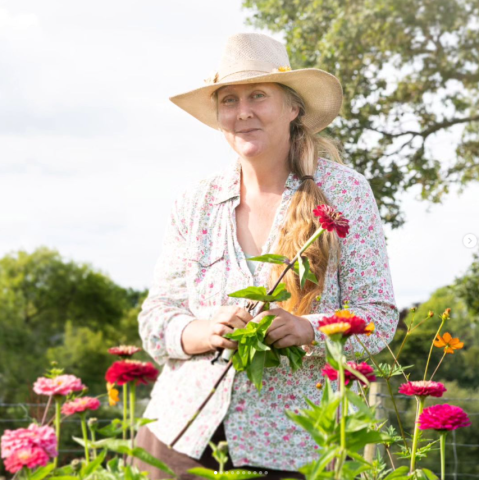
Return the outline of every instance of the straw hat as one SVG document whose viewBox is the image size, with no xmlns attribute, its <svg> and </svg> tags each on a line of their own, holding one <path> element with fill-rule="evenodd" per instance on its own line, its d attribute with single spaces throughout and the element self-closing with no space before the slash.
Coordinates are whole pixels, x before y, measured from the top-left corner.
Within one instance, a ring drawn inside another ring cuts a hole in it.
<svg viewBox="0 0 479 480">
<path fill-rule="evenodd" d="M 211 75 L 205 82 L 205 86 L 171 97 L 172 102 L 205 124 L 215 129 L 219 129 L 216 113 L 216 106 L 212 99 L 212 94 L 223 85 L 276 82 L 287 86 L 295 90 L 304 100 L 306 107 L 304 122 L 313 132 L 319 132 L 329 125 L 338 114 L 342 103 L 342 89 L 339 80 L 331 74 L 319 69 L 311 68 L 291 70 L 289 59 L 285 46 L 281 43 L 266 35 L 257 33 L 240 33 L 228 37 L 218 70 Z"/>
</svg>

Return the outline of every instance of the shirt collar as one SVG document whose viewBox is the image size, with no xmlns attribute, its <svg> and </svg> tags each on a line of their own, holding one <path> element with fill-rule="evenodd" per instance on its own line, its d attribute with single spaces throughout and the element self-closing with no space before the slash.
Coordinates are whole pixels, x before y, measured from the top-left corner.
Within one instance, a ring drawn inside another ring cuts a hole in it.
<svg viewBox="0 0 479 480">
<path fill-rule="evenodd" d="M 219 191 L 212 204 L 219 204 L 236 197 L 240 197 L 241 164 L 238 158 L 219 176 Z M 295 174 L 290 173 L 286 181 L 285 186 L 286 188 L 294 191 L 298 189 L 300 185 L 300 180 Z"/>
</svg>

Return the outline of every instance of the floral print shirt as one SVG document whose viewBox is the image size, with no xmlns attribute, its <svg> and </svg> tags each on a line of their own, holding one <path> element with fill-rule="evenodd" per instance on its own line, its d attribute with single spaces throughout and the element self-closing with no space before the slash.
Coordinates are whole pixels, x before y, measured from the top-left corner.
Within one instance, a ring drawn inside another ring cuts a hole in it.
<svg viewBox="0 0 479 480">
<path fill-rule="evenodd" d="M 303 347 L 308 353 L 303 359 L 303 367 L 293 374 L 284 356 L 280 367 L 265 369 L 262 390 L 259 394 L 244 372 L 237 373 L 232 367 L 208 403 L 173 448 L 199 460 L 216 428 L 223 420 L 231 458 L 235 467 L 252 466 L 294 471 L 318 457 L 317 446 L 306 432 L 287 418 L 285 410 L 296 412 L 307 407 L 304 395 L 317 404 L 321 401 L 322 392 L 316 388 L 325 362 L 325 338 L 317 329 L 319 320 L 331 315 L 348 300 L 351 311 L 375 324 L 375 332 L 363 340 L 372 354 L 378 353 L 393 338 L 399 318 L 394 296 L 383 229 L 376 202 L 369 184 L 363 175 L 344 165 L 320 158 L 314 178 L 333 206 L 351 222 L 347 238 L 341 239 L 341 260 L 336 269 L 328 267 L 324 290 L 319 301 L 314 302 L 310 315 L 304 315 L 314 327 L 317 345 Z M 139 328 L 144 348 L 163 369 L 154 386 L 144 417 L 158 420 L 147 427 L 163 442 L 169 445 L 187 423 L 208 394 L 224 368 L 219 362 L 211 365 L 214 352 L 190 356 L 183 351 L 181 340 L 182 331 L 193 319 L 211 319 L 221 305 L 238 305 L 244 308 L 247 300 L 230 298 L 227 294 L 251 285 L 266 286 L 271 264 L 258 263 L 252 274 L 237 239 L 235 209 L 240 202 L 241 162 L 237 160 L 221 172 L 201 181 L 178 197 L 172 210 L 161 253 L 155 268 L 153 283 L 139 317 Z M 273 253 L 280 227 L 285 219 L 290 201 L 300 184 L 299 178 L 290 173 L 268 238 L 261 253 Z M 362 351 L 362 347 L 352 338 L 346 346 L 350 354 Z"/>
</svg>

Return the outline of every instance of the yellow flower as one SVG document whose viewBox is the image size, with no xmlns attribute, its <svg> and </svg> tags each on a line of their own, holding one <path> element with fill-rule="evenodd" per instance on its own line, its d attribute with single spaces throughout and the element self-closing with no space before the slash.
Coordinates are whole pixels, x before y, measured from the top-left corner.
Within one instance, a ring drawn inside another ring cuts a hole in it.
<svg viewBox="0 0 479 480">
<path fill-rule="evenodd" d="M 329 336 L 339 333 L 341 333 L 345 332 L 349 330 L 351 326 L 349 323 L 343 322 L 339 322 L 334 324 L 324 325 L 320 327 L 319 326 L 319 330 Z"/>
<path fill-rule="evenodd" d="M 373 322 L 371 322 L 366 326 L 365 330 L 365 334 L 368 336 L 370 336 L 375 330 L 375 326 Z"/>
<path fill-rule="evenodd" d="M 460 342 L 459 338 L 453 338 L 447 331 L 442 337 L 438 335 L 436 340 L 433 342 L 435 346 L 440 348 L 445 347 L 444 349 L 445 353 L 449 353 L 453 354 L 455 349 L 462 349 L 465 343 Z"/>
<path fill-rule="evenodd" d="M 114 384 L 108 382 L 109 383 L 106 384 L 108 393 L 109 401 L 109 405 L 111 406 L 115 406 L 119 401 L 120 403 L 119 393 L 118 389 L 114 389 Z"/>
<path fill-rule="evenodd" d="M 290 66 L 281 66 L 272 70 L 272 73 L 287 72 L 292 70 Z"/>
</svg>

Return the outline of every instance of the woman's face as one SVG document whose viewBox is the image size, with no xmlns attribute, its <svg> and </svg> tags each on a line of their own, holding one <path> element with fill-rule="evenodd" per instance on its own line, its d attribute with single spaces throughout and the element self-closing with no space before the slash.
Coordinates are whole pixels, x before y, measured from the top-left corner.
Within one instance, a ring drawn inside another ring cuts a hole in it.
<svg viewBox="0 0 479 480">
<path fill-rule="evenodd" d="M 252 158 L 270 152 L 284 151 L 289 145 L 289 131 L 290 123 L 298 114 L 298 107 L 288 106 L 283 89 L 275 83 L 260 83 L 254 84 L 231 85 L 220 88 L 217 93 L 218 104 L 218 121 L 221 129 L 229 144 L 241 157 Z"/>
</svg>

